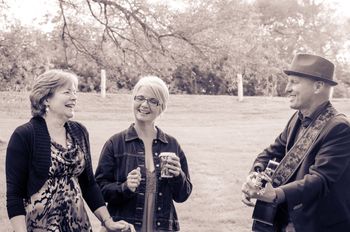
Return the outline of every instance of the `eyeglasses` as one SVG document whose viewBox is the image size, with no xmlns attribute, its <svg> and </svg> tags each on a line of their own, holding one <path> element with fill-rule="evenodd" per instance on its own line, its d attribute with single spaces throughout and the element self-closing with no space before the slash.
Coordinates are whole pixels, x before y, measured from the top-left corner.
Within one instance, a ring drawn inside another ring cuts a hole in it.
<svg viewBox="0 0 350 232">
<path fill-rule="evenodd" d="M 142 95 L 138 95 L 134 97 L 134 99 L 136 102 L 143 103 L 144 101 L 148 101 L 146 102 L 151 106 L 159 106 L 160 103 L 158 99 L 154 98 L 147 98 Z"/>
</svg>

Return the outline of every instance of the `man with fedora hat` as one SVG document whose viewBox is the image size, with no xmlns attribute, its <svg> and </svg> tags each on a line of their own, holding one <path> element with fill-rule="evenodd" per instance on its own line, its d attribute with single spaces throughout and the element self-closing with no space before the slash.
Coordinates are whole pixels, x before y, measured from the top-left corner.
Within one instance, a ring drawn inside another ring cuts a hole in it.
<svg viewBox="0 0 350 232">
<path fill-rule="evenodd" d="M 283 72 L 289 76 L 286 91 L 288 95 L 290 107 L 296 111 L 290 119 L 282 132 L 271 145 L 258 155 L 253 164 L 251 171 L 242 187 L 243 196 L 242 201 L 249 206 L 253 206 L 252 198 L 257 199 L 253 214 L 253 231 L 260 232 L 272 231 L 283 232 L 350 232 L 350 124 L 345 115 L 339 113 L 330 102 L 332 87 L 337 84 L 333 79 L 334 67 L 333 63 L 322 57 L 309 54 L 296 54 L 289 68 Z"/>
</svg>

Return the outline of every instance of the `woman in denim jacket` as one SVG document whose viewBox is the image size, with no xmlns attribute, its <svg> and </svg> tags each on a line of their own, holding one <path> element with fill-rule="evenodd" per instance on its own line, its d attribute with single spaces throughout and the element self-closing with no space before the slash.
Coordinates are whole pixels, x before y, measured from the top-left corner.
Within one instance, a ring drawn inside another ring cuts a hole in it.
<svg viewBox="0 0 350 232">
<path fill-rule="evenodd" d="M 104 145 L 96 172 L 96 179 L 102 191 L 105 200 L 108 204 L 108 209 L 114 220 L 124 220 L 135 225 L 136 231 L 149 232 L 176 231 L 180 230 L 177 216 L 173 201 L 178 202 L 185 202 L 191 193 L 192 189 L 186 157 L 176 139 L 160 130 L 154 123 L 166 108 L 169 96 L 168 90 L 165 84 L 160 78 L 153 76 L 148 76 L 139 80 L 133 91 L 133 110 L 135 121 L 129 128 L 112 136 Z M 171 177 L 167 178 L 161 176 L 161 156 L 163 152 L 176 154 L 169 157 L 166 166 Z"/>
</svg>

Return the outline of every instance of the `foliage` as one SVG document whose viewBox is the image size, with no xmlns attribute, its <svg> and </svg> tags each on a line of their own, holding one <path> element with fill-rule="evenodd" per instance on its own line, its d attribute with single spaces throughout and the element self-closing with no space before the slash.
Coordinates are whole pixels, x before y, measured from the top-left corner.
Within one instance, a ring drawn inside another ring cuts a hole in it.
<svg viewBox="0 0 350 232">
<path fill-rule="evenodd" d="M 10 27 L 11 31 L 5 31 L 1 33 L 0 50 L 0 90 L 16 90 L 27 89 L 29 88 L 34 77 L 41 73 L 44 70 L 50 68 L 48 62 L 49 58 L 48 43 L 47 36 L 38 31 L 32 31 L 17 25 Z"/>
<path fill-rule="evenodd" d="M 237 75 L 243 75 L 244 95 L 283 96 L 286 79 L 281 70 L 287 67 L 296 52 L 306 52 L 322 55 L 334 61 L 337 67 L 336 77 L 340 84 L 336 89 L 336 96 L 348 96 L 348 73 L 347 69 L 350 59 L 343 56 L 349 52 L 350 42 L 350 21 L 337 19 L 331 5 L 324 2 L 301 0 L 258 0 L 250 2 L 238 0 L 207 0 L 185 1 L 184 8 L 172 9 L 169 2 L 152 3 L 146 0 L 125 0 L 119 1 L 97 0 L 58 0 L 57 13 L 52 22 L 56 27 L 48 34 L 5 21 L 4 28 L 0 33 L 0 82 L 3 89 L 28 89 L 34 77 L 49 68 L 60 68 L 72 70 L 80 77 L 80 91 L 100 91 L 100 69 L 105 69 L 108 76 L 107 90 L 111 92 L 132 89 L 139 77 L 148 74 L 158 75 L 166 81 L 174 93 L 203 94 L 237 94 Z M 1 4 L 0 10 L 6 15 L 6 6 Z"/>
</svg>

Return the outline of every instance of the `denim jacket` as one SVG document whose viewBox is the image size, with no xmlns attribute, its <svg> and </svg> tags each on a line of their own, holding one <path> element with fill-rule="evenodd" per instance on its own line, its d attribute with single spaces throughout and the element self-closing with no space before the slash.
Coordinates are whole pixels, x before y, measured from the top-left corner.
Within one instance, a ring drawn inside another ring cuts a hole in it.
<svg viewBox="0 0 350 232">
<path fill-rule="evenodd" d="M 95 174 L 96 180 L 100 187 L 105 200 L 108 204 L 107 207 L 114 220 L 124 220 L 133 224 L 137 230 L 141 230 L 144 210 L 146 184 L 145 155 L 145 150 L 143 142 L 138 136 L 133 124 L 127 129 L 114 135 L 106 142 L 102 150 L 97 169 Z M 173 201 L 178 202 L 183 202 L 190 196 L 192 189 L 186 157 L 176 139 L 157 128 L 157 139 L 153 140 L 152 150 L 157 178 L 157 184 L 155 208 L 155 223 L 157 230 L 176 231 L 180 229 L 176 212 Z M 165 179 L 160 177 L 160 161 L 159 154 L 162 152 L 174 152 L 179 156 L 182 170 L 180 175 L 176 177 Z M 137 167 L 141 168 L 142 180 L 134 193 L 128 189 L 126 182 L 128 173 Z"/>
</svg>

